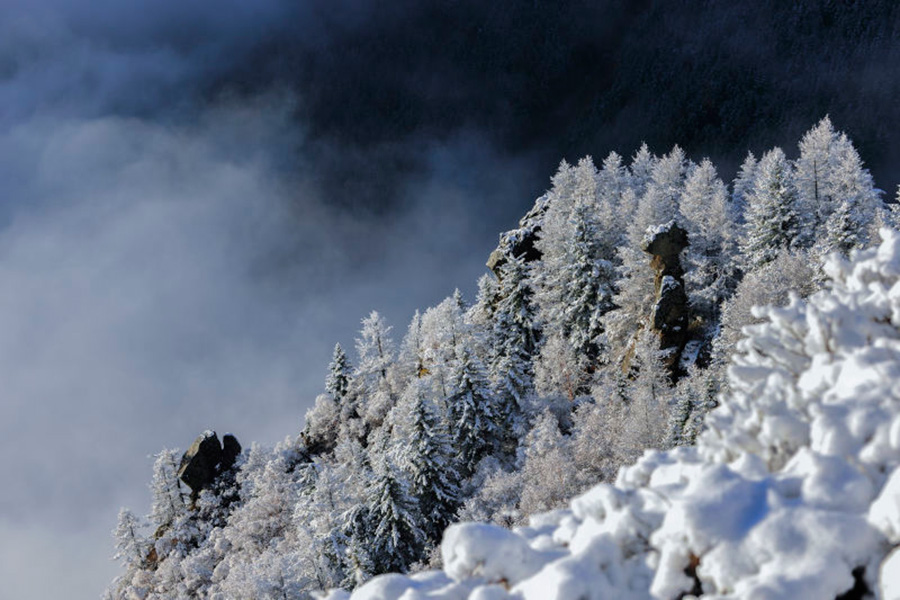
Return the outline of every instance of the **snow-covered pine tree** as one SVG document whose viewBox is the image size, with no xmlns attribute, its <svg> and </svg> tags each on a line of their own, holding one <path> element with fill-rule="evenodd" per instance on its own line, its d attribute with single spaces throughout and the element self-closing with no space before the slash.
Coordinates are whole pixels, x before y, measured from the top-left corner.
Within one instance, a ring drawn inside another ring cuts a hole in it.
<svg viewBox="0 0 900 600">
<path fill-rule="evenodd" d="M 542 255 L 534 270 L 538 301 L 542 322 L 547 330 L 562 336 L 572 348 L 575 354 L 586 358 L 588 363 L 598 360 L 600 354 L 599 337 L 602 332 L 601 317 L 611 308 L 616 274 L 613 259 L 615 240 L 607 239 L 605 228 L 598 219 L 598 192 L 599 176 L 590 157 L 585 157 L 571 171 L 571 196 L 565 197 L 553 190 L 553 200 L 547 213 L 538 246 Z M 587 376 L 582 373 L 582 388 L 586 392 Z"/>
<path fill-rule="evenodd" d="M 299 546 L 304 550 L 304 567 L 310 579 L 316 583 L 318 589 L 328 589 L 340 586 L 347 576 L 344 568 L 347 542 L 343 535 L 340 518 L 350 501 L 342 477 L 343 470 L 318 457 L 307 468 L 299 496 L 292 513 L 292 520 Z"/>
<path fill-rule="evenodd" d="M 185 521 L 188 509 L 186 499 L 177 476 L 180 452 L 174 449 L 165 449 L 156 455 L 153 470 L 153 476 L 151 484 L 152 497 L 151 512 L 149 516 L 150 523 L 156 528 L 155 538 L 160 539 L 177 539 L 179 535 L 171 530 L 177 527 Z"/>
<path fill-rule="evenodd" d="M 320 478 L 316 484 L 321 488 L 314 491 L 314 497 L 320 495 L 324 496 L 319 505 L 329 511 L 333 510 L 333 527 L 328 535 L 333 540 L 330 544 L 338 553 L 335 569 L 338 576 L 342 576 L 340 587 L 351 589 L 371 577 L 374 572 L 368 545 L 371 535 L 367 491 L 373 480 L 372 457 L 357 439 L 349 438 L 339 443 L 334 452 L 333 471 L 325 478 Z M 371 453 L 380 461 L 383 455 L 380 451 Z M 326 545 L 326 553 L 331 551 Z M 325 561 L 330 561 L 326 554 Z"/>
<path fill-rule="evenodd" d="M 363 583 L 380 572 L 372 554 L 373 548 L 370 542 L 373 534 L 371 512 L 367 504 L 361 502 L 353 505 L 341 515 L 341 527 L 338 534 L 343 540 L 343 562 L 341 570 L 344 577 L 339 586 L 345 589 L 351 589 Z"/>
<path fill-rule="evenodd" d="M 880 214 L 882 225 L 894 229 L 900 229 L 900 185 L 899 185 L 893 202 L 886 202 Z"/>
<path fill-rule="evenodd" d="M 394 403 L 394 392 L 389 377 L 389 371 L 393 362 L 393 342 L 390 336 L 391 329 L 377 311 L 373 312 L 362 321 L 362 329 L 356 341 L 356 346 L 359 357 L 359 362 L 353 378 L 356 383 L 361 400 L 360 411 L 366 423 L 371 427 L 376 427 L 381 424 Z"/>
<path fill-rule="evenodd" d="M 611 152 L 604 160 L 597 176 L 597 221 L 602 229 L 602 236 L 608 245 L 614 250 L 624 239 L 624 235 L 627 229 L 627 224 L 632 216 L 629 210 L 633 210 L 634 206 L 623 206 L 622 199 L 627 192 L 633 192 L 633 182 L 628 170 L 624 165 L 622 157 L 615 152 Z M 611 260 L 612 252 L 606 257 Z"/>
<path fill-rule="evenodd" d="M 642 237 L 648 227 L 665 223 L 673 219 L 678 220 L 680 215 L 679 206 L 684 189 L 685 177 L 696 166 L 686 159 L 683 149 L 676 145 L 670 152 L 654 163 L 646 190 L 638 209 L 637 218 L 640 222 L 634 230 L 635 234 L 630 233 L 632 242 Z"/>
<path fill-rule="evenodd" d="M 533 357 L 539 346 L 539 325 L 527 266 L 520 257 L 509 257 L 500 269 L 499 299 L 496 307 L 491 335 L 493 354 L 489 372 L 495 387 L 507 434 L 506 451 L 511 453 L 519 438 L 526 432 L 526 419 L 531 407 L 534 391 Z"/>
<path fill-rule="evenodd" d="M 743 223 L 746 211 L 749 201 L 749 197 L 753 190 L 758 165 L 758 161 L 752 152 L 748 153 L 742 164 L 732 185 L 731 199 L 730 206 L 733 218 L 738 223 Z"/>
<path fill-rule="evenodd" d="M 634 350 L 632 369 L 634 374 L 626 389 L 627 401 L 627 416 L 625 420 L 623 435 L 616 443 L 621 446 L 617 453 L 632 460 L 641 455 L 644 450 L 651 448 L 661 448 L 665 441 L 669 410 L 668 403 L 671 396 L 672 388 L 656 335 L 648 331 L 643 331 L 638 335 Z"/>
<path fill-rule="evenodd" d="M 873 230 L 879 213 L 882 209 L 882 203 L 869 172 L 865 169 L 857 152 L 846 135 L 840 133 L 834 145 L 834 166 L 828 174 L 828 181 L 834 198 L 832 211 L 825 222 L 823 230 L 816 241 L 816 255 L 822 257 L 831 252 L 836 251 L 847 257 L 851 250 L 866 247 L 876 233 Z"/>
<path fill-rule="evenodd" d="M 575 471 L 569 439 L 560 432 L 557 418 L 549 409 L 545 409 L 537 417 L 524 445 L 524 461 L 521 473 L 523 485 L 518 508 L 524 515 L 529 515 L 563 506 L 566 500 L 581 491 Z"/>
<path fill-rule="evenodd" d="M 865 232 L 855 217 L 855 211 L 850 199 L 842 197 L 838 203 L 836 208 L 829 217 L 825 224 L 823 237 L 818 240 L 813 255 L 821 257 L 832 252 L 838 252 L 847 258 L 853 249 L 863 247 Z"/>
<path fill-rule="evenodd" d="M 483 364 L 487 365 L 492 362 L 493 351 L 491 347 L 494 315 L 499 298 L 499 280 L 492 274 L 486 273 L 478 279 L 475 303 L 464 313 L 464 321 L 473 333 L 471 339 L 472 347 Z"/>
<path fill-rule="evenodd" d="M 795 182 L 797 193 L 797 213 L 801 219 L 798 232 L 798 247 L 810 248 L 822 234 L 827 220 L 836 207 L 838 201 L 831 183 L 831 172 L 836 166 L 838 137 L 830 119 L 827 115 L 816 125 L 804 134 L 799 145 L 800 156 L 795 162 Z"/>
<path fill-rule="evenodd" d="M 446 298 L 436 306 L 428 309 L 422 319 L 423 352 L 428 366 L 428 373 L 434 381 L 440 398 L 446 398 L 450 393 L 450 373 L 456 360 L 456 347 L 464 338 L 468 339 L 471 335 L 470 327 L 465 322 L 465 309 L 461 294 L 456 289 L 454 294 Z"/>
<path fill-rule="evenodd" d="M 335 445 L 340 435 L 352 435 L 353 424 L 359 421 L 358 404 L 358 390 L 352 390 L 351 365 L 340 344 L 336 344 L 325 383 L 326 393 L 318 396 L 313 407 L 306 412 L 306 425 L 302 434 L 306 444 L 315 452 L 330 451 Z"/>
<path fill-rule="evenodd" d="M 416 499 L 411 493 L 409 482 L 386 456 L 375 472 L 374 477 L 366 491 L 366 503 L 368 514 L 364 516 L 368 524 L 365 528 L 369 534 L 364 542 L 372 575 L 388 572 L 406 572 L 410 565 L 421 559 L 427 537 L 419 525 L 421 517 Z M 363 542 L 354 538 L 357 543 Z"/>
<path fill-rule="evenodd" d="M 504 433 L 503 428 L 505 424 L 490 385 L 485 369 L 474 350 L 462 339 L 456 349 L 457 359 L 450 374 L 450 383 L 451 395 L 447 398 L 448 419 L 450 426 L 452 446 L 459 456 L 459 469 L 461 477 L 465 478 L 473 474 L 479 462 L 488 455 L 500 449 Z"/>
<path fill-rule="evenodd" d="M 781 149 L 777 147 L 764 155 L 760 161 L 753 189 L 748 198 L 745 229 L 741 240 L 741 248 L 746 267 L 750 270 L 758 268 L 773 260 L 781 251 L 797 248 L 800 223 L 792 168 Z"/>
<path fill-rule="evenodd" d="M 689 296 L 696 312 L 710 322 L 716 321 L 721 303 L 734 292 L 738 277 L 735 261 L 737 241 L 735 235 L 736 224 L 729 206 L 726 188 L 709 159 L 705 159 L 688 175 L 680 205 L 690 242 L 687 252 L 687 272 L 685 277 Z"/>
<path fill-rule="evenodd" d="M 650 152 L 646 143 L 642 143 L 638 151 L 633 155 L 629 168 L 631 186 L 637 198 L 643 197 L 652 179 L 652 174 L 656 164 L 659 159 Z"/>
<path fill-rule="evenodd" d="M 431 387 L 427 381 L 420 379 L 412 382 L 405 391 L 399 407 L 407 414 L 403 417 L 407 424 L 403 436 L 406 442 L 400 464 L 408 474 L 410 485 L 410 493 L 417 501 L 419 514 L 422 519 L 422 528 L 429 546 L 439 542 L 444 529 L 452 520 L 460 501 L 459 476 L 454 459 L 456 450 L 452 449 L 444 420 L 438 413 L 433 400 Z"/>
<path fill-rule="evenodd" d="M 349 360 L 340 344 L 337 343 L 334 349 L 332 359 L 329 365 L 329 372 L 326 378 L 325 387 L 327 393 L 340 405 L 349 393 L 351 378 L 351 367 Z"/>
<path fill-rule="evenodd" d="M 114 532 L 116 553 L 113 558 L 121 560 L 127 571 L 144 566 L 149 544 L 141 532 L 141 523 L 129 509 L 121 508 L 118 517 L 117 526 Z"/>
<path fill-rule="evenodd" d="M 426 362 L 422 328 L 422 316 L 417 309 L 411 320 L 406 333 L 401 343 L 397 363 L 401 372 L 402 386 L 409 382 L 428 373 Z"/>
<path fill-rule="evenodd" d="M 716 406 L 716 397 L 718 390 L 718 384 L 713 372 L 709 369 L 700 369 L 693 365 L 687 376 L 680 379 L 674 391 L 665 445 L 666 447 L 688 445 L 693 445 L 702 427 L 703 420 L 707 412 Z"/>
</svg>

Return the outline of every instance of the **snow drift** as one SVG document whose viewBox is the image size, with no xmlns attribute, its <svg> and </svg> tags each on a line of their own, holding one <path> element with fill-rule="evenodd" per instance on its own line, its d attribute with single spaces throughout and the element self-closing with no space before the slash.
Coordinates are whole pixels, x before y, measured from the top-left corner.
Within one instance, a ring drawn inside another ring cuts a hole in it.
<svg viewBox="0 0 900 600">
<path fill-rule="evenodd" d="M 806 301 L 793 298 L 787 307 L 756 309 L 766 322 L 748 328 L 729 373 L 730 391 L 707 417 L 705 430 L 695 445 L 665 452 L 649 451 L 633 465 L 620 470 L 615 485 L 601 484 L 573 500 L 568 509 L 533 516 L 529 526 L 510 531 L 492 525 L 461 523 L 447 529 L 441 546 L 444 569 L 407 576 L 388 575 L 375 578 L 348 597 L 354 600 L 428 599 L 479 600 L 673 599 L 688 596 L 753 599 L 861 597 L 869 591 L 885 598 L 900 598 L 900 379 L 900 233 L 883 229 L 881 246 L 857 254 L 851 262 L 832 256 L 824 267 L 832 284 Z M 348 598 L 345 592 L 331 592 L 329 599 Z"/>
</svg>

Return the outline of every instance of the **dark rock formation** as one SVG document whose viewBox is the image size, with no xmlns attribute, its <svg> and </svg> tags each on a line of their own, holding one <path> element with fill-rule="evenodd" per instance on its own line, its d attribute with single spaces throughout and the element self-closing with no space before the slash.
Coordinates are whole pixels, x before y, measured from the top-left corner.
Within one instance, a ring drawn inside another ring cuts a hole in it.
<svg viewBox="0 0 900 600">
<path fill-rule="evenodd" d="M 537 199 L 533 207 L 519 222 L 519 227 L 501 234 L 498 246 L 490 255 L 486 265 L 496 276 L 500 277 L 500 268 L 505 262 L 508 256 L 521 257 L 527 262 L 540 259 L 541 254 L 536 245 L 544 218 L 550 203 L 549 195 L 544 195 Z"/>
<path fill-rule="evenodd" d="M 242 450 L 241 446 L 236 438 L 233 434 L 228 433 L 223 436 L 223 446 L 222 459 L 219 468 L 220 472 L 231 469 L 235 463 Z"/>
<path fill-rule="evenodd" d="M 220 443 L 216 433 L 212 431 L 206 431 L 199 436 L 185 453 L 182 458 L 178 474 L 179 479 L 185 483 L 192 491 L 191 498 L 195 500 L 203 489 L 211 489 L 222 475 L 230 472 L 241 451 L 241 447 L 235 436 L 227 433 L 224 437 L 224 447 Z"/>
<path fill-rule="evenodd" d="M 655 300 L 649 320 L 650 329 L 660 337 L 660 346 L 673 383 L 681 376 L 679 361 L 689 337 L 688 327 L 690 318 L 690 309 L 683 278 L 684 273 L 679 254 L 689 245 L 687 232 L 673 221 L 669 223 L 650 229 L 644 239 L 642 249 L 652 255 L 651 266 L 655 273 Z"/>
</svg>

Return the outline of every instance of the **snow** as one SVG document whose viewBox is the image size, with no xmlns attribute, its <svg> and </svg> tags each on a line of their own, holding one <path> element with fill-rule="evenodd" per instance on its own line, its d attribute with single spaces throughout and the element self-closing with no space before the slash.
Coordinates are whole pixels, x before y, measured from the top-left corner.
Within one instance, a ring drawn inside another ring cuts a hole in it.
<svg viewBox="0 0 900 600">
<path fill-rule="evenodd" d="M 887 559 L 882 563 L 880 574 L 880 585 L 881 597 L 886 600 L 895 600 L 900 597 L 900 549 L 894 549 Z"/>
<path fill-rule="evenodd" d="M 681 284 L 676 278 L 670 275 L 664 275 L 661 281 L 660 291 L 660 295 L 664 295 L 669 293 L 680 288 Z"/>
<path fill-rule="evenodd" d="M 832 287 L 802 302 L 795 297 L 787 307 L 761 309 L 765 322 L 747 328 L 730 374 L 730 392 L 710 414 L 696 447 L 647 452 L 633 465 L 621 469 L 614 485 L 602 484 L 572 500 L 568 509 L 531 518 L 530 526 L 513 531 L 486 524 L 465 523 L 450 526 L 441 545 L 444 573 L 378 577 L 355 592 L 351 599 L 393 599 L 564 600 L 614 598 L 669 599 L 696 592 L 697 585 L 708 598 L 834 598 L 854 587 L 854 572 L 863 569 L 864 584 L 885 598 L 900 598 L 900 489 L 900 234 L 885 230 L 880 248 L 860 253 L 852 264 L 833 257 L 825 268 L 833 280 Z"/>
<path fill-rule="evenodd" d="M 513 584 L 533 576 L 545 563 L 549 555 L 533 549 L 524 538 L 508 530 L 494 525 L 470 523 L 451 525 L 446 531 L 441 546 L 442 557 L 447 575 L 458 581 L 477 576 L 491 583 L 503 582 Z"/>
<path fill-rule="evenodd" d="M 668 221 L 668 222 L 651 226 L 646 229 L 642 242 L 643 246 L 647 246 L 658 236 L 669 231 L 676 226 L 676 222 L 673 220 Z"/>
</svg>

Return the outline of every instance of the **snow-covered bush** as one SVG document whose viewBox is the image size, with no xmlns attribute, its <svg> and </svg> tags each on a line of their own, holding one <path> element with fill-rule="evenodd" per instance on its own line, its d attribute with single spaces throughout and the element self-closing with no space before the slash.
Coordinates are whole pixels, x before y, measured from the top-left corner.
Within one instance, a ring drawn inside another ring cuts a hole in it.
<svg viewBox="0 0 900 600">
<path fill-rule="evenodd" d="M 680 447 L 667 452 L 649 451 L 634 464 L 621 470 L 614 485 L 600 484 L 572 501 L 568 509 L 531 517 L 529 525 L 510 532 L 494 525 L 456 524 L 446 531 L 442 547 L 444 571 L 379 577 L 353 592 L 352 600 L 395 599 L 550 600 L 707 597 L 753 599 L 784 598 L 834 599 L 851 590 L 860 598 L 867 590 L 895 599 L 900 588 L 900 411 L 900 234 L 883 229 L 881 246 L 858 254 L 851 263 L 833 256 L 825 267 L 831 286 L 803 301 L 795 296 L 787 307 L 758 309 L 764 322 L 748 327 L 730 371 L 729 393 L 709 415 L 696 447 Z"/>
</svg>

